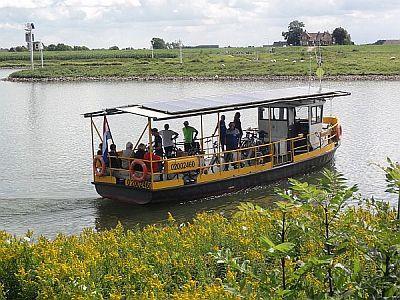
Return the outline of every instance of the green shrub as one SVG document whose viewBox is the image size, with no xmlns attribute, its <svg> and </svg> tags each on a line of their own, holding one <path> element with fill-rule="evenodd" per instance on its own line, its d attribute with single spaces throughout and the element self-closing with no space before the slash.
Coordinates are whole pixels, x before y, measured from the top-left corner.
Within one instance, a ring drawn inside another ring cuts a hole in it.
<svg viewBox="0 0 400 300">
<path fill-rule="evenodd" d="M 200 213 L 191 223 L 177 224 L 170 214 L 167 226 L 153 225 L 142 229 L 126 230 L 119 225 L 115 229 L 98 232 L 88 228 L 76 236 L 58 235 L 53 241 L 43 237 L 35 238 L 30 232 L 24 237 L 15 237 L 0 231 L 0 300 L 3 294 L 6 299 L 104 299 L 282 299 L 303 299 L 354 298 L 359 299 L 400 298 L 399 280 L 400 276 L 400 234 L 395 210 L 385 203 L 373 200 L 361 201 L 360 205 L 347 205 L 359 198 L 354 187 L 347 187 L 341 174 L 326 172 L 317 184 L 310 184 L 292 180 L 289 190 L 279 192 L 283 202 L 278 202 L 275 209 L 267 209 L 248 203 L 241 204 L 231 220 L 217 214 Z"/>
</svg>

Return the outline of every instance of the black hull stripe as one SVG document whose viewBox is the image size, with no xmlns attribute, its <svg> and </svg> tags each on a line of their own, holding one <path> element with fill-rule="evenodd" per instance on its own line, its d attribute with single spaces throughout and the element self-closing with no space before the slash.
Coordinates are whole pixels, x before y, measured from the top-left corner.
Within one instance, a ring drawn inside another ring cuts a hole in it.
<svg viewBox="0 0 400 300">
<path fill-rule="evenodd" d="M 106 183 L 95 183 L 96 191 L 103 197 L 121 201 L 139 204 L 162 202 L 169 202 L 193 200 L 210 196 L 214 196 L 255 186 L 268 184 L 268 183 L 293 176 L 297 174 L 307 173 L 321 168 L 332 160 L 336 149 L 335 147 L 333 150 L 316 157 L 299 162 L 283 165 L 261 172 L 244 175 L 216 181 L 193 184 L 153 191 L 147 190 L 139 190 L 123 185 L 118 185 Z"/>
</svg>

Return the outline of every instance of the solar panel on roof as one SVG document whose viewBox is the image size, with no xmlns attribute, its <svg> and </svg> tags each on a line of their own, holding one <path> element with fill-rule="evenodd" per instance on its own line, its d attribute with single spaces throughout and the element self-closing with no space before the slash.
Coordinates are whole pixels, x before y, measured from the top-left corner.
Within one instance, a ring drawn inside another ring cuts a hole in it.
<svg viewBox="0 0 400 300">
<path fill-rule="evenodd" d="M 258 101 L 274 101 L 287 98 L 305 96 L 315 94 L 319 94 L 319 89 L 316 88 L 300 87 L 295 88 L 281 89 L 262 91 L 255 91 L 253 92 L 217 95 L 210 96 L 206 98 L 201 97 L 185 98 L 177 100 L 171 100 L 150 102 L 142 104 L 142 107 L 171 114 L 175 114 L 185 112 L 210 108 L 217 108 L 227 106 L 233 106 L 247 104 Z"/>
<path fill-rule="evenodd" d="M 351 95 L 347 92 L 331 90 L 320 90 L 319 88 L 305 87 L 295 87 L 291 88 L 257 91 L 245 92 L 230 94 L 207 96 L 178 99 L 155 101 L 139 104 L 123 106 L 84 114 L 85 117 L 99 116 L 112 114 L 129 113 L 160 119 L 175 118 L 200 114 L 205 114 L 240 109 L 246 109 L 274 103 L 281 103 L 317 99 L 323 99 Z M 295 105 L 302 105 L 301 102 Z"/>
</svg>

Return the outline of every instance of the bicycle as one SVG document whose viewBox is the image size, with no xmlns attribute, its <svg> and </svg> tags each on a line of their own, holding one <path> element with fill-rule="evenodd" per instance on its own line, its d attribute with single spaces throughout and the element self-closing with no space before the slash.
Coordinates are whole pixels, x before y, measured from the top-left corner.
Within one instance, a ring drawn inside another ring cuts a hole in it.
<svg viewBox="0 0 400 300">
<path fill-rule="evenodd" d="M 218 141 L 214 141 L 213 144 L 212 148 L 213 150 L 213 155 L 210 161 L 209 165 L 212 172 L 215 173 L 214 171 L 214 167 L 216 164 L 220 164 L 220 156 L 218 152 Z"/>
<path fill-rule="evenodd" d="M 247 132 L 246 130 L 246 135 L 242 140 L 240 146 L 240 148 L 245 149 L 241 151 L 241 159 L 244 160 L 256 157 L 256 153 L 258 157 L 259 156 L 266 155 L 268 152 L 268 146 L 256 147 L 265 144 L 264 140 L 266 132 L 262 131 L 248 130 Z M 247 160 L 247 165 L 252 165 L 254 162 L 254 160 Z M 243 162 L 242 165 L 243 167 Z"/>
<path fill-rule="evenodd" d="M 254 146 L 260 145 L 260 141 L 258 137 L 257 138 L 257 133 L 252 130 L 248 130 L 245 137 L 241 139 L 240 147 L 238 148 L 243 149 L 245 149 L 240 151 L 240 156 L 241 160 L 250 159 L 248 158 L 255 157 L 255 150 Z M 251 163 L 250 164 L 251 160 L 246 162 L 250 165 Z"/>
</svg>

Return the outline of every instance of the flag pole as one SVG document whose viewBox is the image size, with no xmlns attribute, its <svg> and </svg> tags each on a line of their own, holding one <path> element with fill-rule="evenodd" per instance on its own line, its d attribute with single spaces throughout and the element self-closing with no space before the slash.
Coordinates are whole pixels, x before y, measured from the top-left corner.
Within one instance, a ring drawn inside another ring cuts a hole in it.
<svg viewBox="0 0 400 300">
<path fill-rule="evenodd" d="M 92 160 L 93 162 L 95 157 L 94 142 L 94 137 L 93 122 L 93 118 L 92 116 L 90 117 L 91 123 L 91 137 L 92 153 Z M 94 167 L 92 171 L 93 180 L 95 181 L 95 172 Z"/>
<path fill-rule="evenodd" d="M 106 117 L 106 115 L 104 115 L 105 122 L 106 122 L 109 129 L 111 139 L 113 144 L 115 144 L 114 140 L 113 139 L 110 127 L 108 121 Z"/>
<path fill-rule="evenodd" d="M 103 139 L 99 132 L 99 131 L 94 122 L 92 118 L 92 125 L 96 132 L 101 142 L 103 142 Z"/>
</svg>

